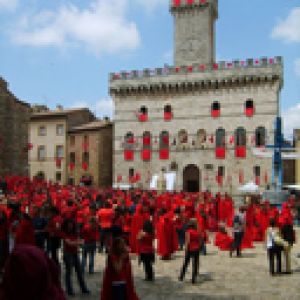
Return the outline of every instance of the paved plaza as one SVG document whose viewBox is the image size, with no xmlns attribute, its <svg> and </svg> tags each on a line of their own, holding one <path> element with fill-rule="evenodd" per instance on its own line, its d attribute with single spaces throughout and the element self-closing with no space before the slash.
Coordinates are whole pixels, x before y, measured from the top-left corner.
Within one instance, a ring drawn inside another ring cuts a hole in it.
<svg viewBox="0 0 300 300">
<path fill-rule="evenodd" d="M 146 300 L 207 299 L 223 300 L 236 299 L 288 299 L 286 300 L 300 299 L 300 258 L 297 258 L 297 253 L 300 253 L 300 243 L 298 242 L 293 249 L 293 274 L 274 277 L 270 277 L 268 273 L 268 263 L 265 250 L 264 245 L 260 243 L 256 244 L 255 249 L 245 251 L 242 258 L 230 258 L 228 252 L 219 252 L 215 246 L 208 245 L 208 256 L 201 256 L 201 265 L 199 282 L 195 285 L 191 285 L 191 269 L 187 273 L 185 282 L 179 282 L 177 278 L 183 261 L 184 252 L 178 252 L 172 261 L 162 261 L 158 259 L 155 264 L 156 278 L 156 283 L 148 283 L 143 280 L 144 276 L 142 267 L 138 265 L 138 259 L 133 259 L 132 263 L 134 271 L 135 283 L 137 292 L 141 300 Z M 102 272 L 105 261 L 105 254 L 97 255 L 96 275 L 86 275 L 88 285 L 92 292 L 92 296 L 84 297 L 80 294 L 75 298 L 71 298 L 76 300 L 85 299 L 98 300 L 102 282 Z M 296 235 L 300 234 L 299 228 Z M 74 285 L 78 290 L 78 286 Z"/>
</svg>

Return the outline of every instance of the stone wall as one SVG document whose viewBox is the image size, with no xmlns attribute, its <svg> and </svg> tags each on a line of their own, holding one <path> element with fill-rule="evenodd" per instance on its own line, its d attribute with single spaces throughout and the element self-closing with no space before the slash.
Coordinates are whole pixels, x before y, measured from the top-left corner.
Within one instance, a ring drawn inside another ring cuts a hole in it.
<svg viewBox="0 0 300 300">
<path fill-rule="evenodd" d="M 28 137 L 28 123 L 31 112 L 29 104 L 23 102 L 17 99 L 9 90 L 6 82 L 0 78 L 0 176 L 11 175 L 18 175 L 23 176 L 28 175 L 28 157 L 27 153 Z"/>
</svg>

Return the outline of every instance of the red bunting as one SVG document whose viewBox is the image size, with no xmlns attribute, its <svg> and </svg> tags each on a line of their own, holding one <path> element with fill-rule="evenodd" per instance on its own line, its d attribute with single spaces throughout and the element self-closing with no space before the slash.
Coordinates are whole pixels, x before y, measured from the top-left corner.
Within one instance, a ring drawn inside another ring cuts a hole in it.
<svg viewBox="0 0 300 300">
<path fill-rule="evenodd" d="M 255 180 L 255 184 L 259 186 L 260 184 L 260 176 L 256 176 Z"/>
<path fill-rule="evenodd" d="M 122 175 L 118 175 L 117 178 L 117 183 L 123 182 L 122 181 Z"/>
<path fill-rule="evenodd" d="M 248 117 L 252 117 L 254 114 L 254 108 L 245 108 L 245 115 Z"/>
<path fill-rule="evenodd" d="M 211 111 L 211 117 L 216 118 L 220 117 L 220 110 L 214 109 L 212 110 Z"/>
<path fill-rule="evenodd" d="M 130 150 L 124 150 L 124 160 L 127 161 L 133 161 L 134 159 L 134 151 Z"/>
<path fill-rule="evenodd" d="M 70 171 L 73 171 L 75 167 L 75 165 L 72 161 L 71 163 L 70 161 L 69 166 Z"/>
<path fill-rule="evenodd" d="M 141 157 L 143 161 L 147 161 L 151 160 L 151 150 L 149 149 L 144 149 L 143 151 L 142 149 L 141 156 Z"/>
<path fill-rule="evenodd" d="M 215 154 L 217 159 L 225 159 L 226 155 L 226 151 L 225 147 L 217 147 L 215 150 Z"/>
<path fill-rule="evenodd" d="M 213 144 L 214 142 L 214 135 L 211 135 L 209 138 L 210 143 Z"/>
<path fill-rule="evenodd" d="M 173 0 L 173 5 L 176 6 L 180 6 L 181 4 L 181 0 Z"/>
<path fill-rule="evenodd" d="M 62 159 L 60 158 L 56 158 L 56 167 L 58 168 L 62 167 L 61 166 Z"/>
<path fill-rule="evenodd" d="M 246 158 L 246 146 L 237 146 L 235 150 L 235 156 L 238 158 Z"/>
<path fill-rule="evenodd" d="M 244 184 L 244 173 L 241 169 L 239 172 L 239 184 Z"/>
<path fill-rule="evenodd" d="M 85 152 L 88 151 L 89 146 L 89 142 L 83 142 L 83 146 L 82 144 L 83 149 Z"/>
<path fill-rule="evenodd" d="M 148 146 L 151 145 L 151 137 L 148 135 L 147 135 L 143 137 L 143 144 L 144 146 Z"/>
<path fill-rule="evenodd" d="M 169 145 L 169 136 L 167 135 L 163 135 L 162 137 L 162 141 L 165 145 Z"/>
<path fill-rule="evenodd" d="M 266 171 L 265 174 L 264 178 L 265 184 L 268 184 L 269 182 L 268 174 Z"/>
<path fill-rule="evenodd" d="M 83 162 L 82 165 L 82 169 L 85 171 L 87 171 L 89 166 L 88 167 L 88 163 L 87 162 Z"/>
<path fill-rule="evenodd" d="M 169 158 L 169 149 L 161 149 L 159 153 L 160 155 L 160 159 L 163 160 L 168 160 Z"/>
<path fill-rule="evenodd" d="M 200 71 L 205 71 L 206 67 L 206 65 L 202 64 L 199 66 Z"/>
<path fill-rule="evenodd" d="M 148 114 L 139 114 L 138 117 L 139 121 L 142 122 L 147 122 L 148 120 Z"/>
<path fill-rule="evenodd" d="M 172 120 L 173 116 L 174 115 L 170 112 L 164 112 L 164 119 L 165 121 L 169 121 Z"/>
<path fill-rule="evenodd" d="M 231 145 L 234 144 L 234 136 L 230 136 L 229 141 L 229 142 Z"/>
<path fill-rule="evenodd" d="M 220 176 L 218 173 L 216 177 L 216 182 L 217 182 L 219 186 L 223 186 L 223 176 Z"/>
</svg>

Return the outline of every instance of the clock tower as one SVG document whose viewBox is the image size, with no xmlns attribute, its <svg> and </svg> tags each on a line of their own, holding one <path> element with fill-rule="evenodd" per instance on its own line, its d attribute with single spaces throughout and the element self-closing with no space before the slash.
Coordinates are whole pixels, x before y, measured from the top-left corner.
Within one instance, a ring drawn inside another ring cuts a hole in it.
<svg viewBox="0 0 300 300">
<path fill-rule="evenodd" d="M 175 28 L 174 40 L 175 50 L 174 57 L 176 66 L 183 66 L 197 64 L 213 64 L 215 60 L 215 22 L 218 17 L 218 0 L 171 0 L 171 12 L 174 18 Z"/>
</svg>

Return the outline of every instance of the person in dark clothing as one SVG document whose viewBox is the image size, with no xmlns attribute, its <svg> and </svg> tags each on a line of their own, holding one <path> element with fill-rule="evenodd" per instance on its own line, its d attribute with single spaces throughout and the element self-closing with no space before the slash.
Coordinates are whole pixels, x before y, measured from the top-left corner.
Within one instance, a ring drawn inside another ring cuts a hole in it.
<svg viewBox="0 0 300 300">
<path fill-rule="evenodd" d="M 35 235 L 36 246 L 43 250 L 45 250 L 46 238 L 47 238 L 46 233 L 47 221 L 45 217 L 43 215 L 41 210 L 40 209 L 37 211 L 37 215 L 33 218 L 32 222 L 34 227 Z"/>
<path fill-rule="evenodd" d="M 179 278 L 178 277 L 179 281 L 183 281 L 185 274 L 191 259 L 192 259 L 192 283 L 195 284 L 199 271 L 199 264 L 200 250 L 203 242 L 203 238 L 200 231 L 198 229 L 197 219 L 190 219 L 186 233 L 185 240 L 185 244 L 186 250 L 184 262 Z"/>
<path fill-rule="evenodd" d="M 241 208 L 239 209 L 239 213 L 234 216 L 233 224 L 233 228 L 234 240 L 231 247 L 230 254 L 230 256 L 231 258 L 233 253 L 236 249 L 237 257 L 241 257 L 241 248 L 242 242 L 244 235 L 245 227 L 245 223 L 244 210 L 245 209 Z"/>
<path fill-rule="evenodd" d="M 70 296 L 75 296 L 71 280 L 73 267 L 75 270 L 80 287 L 83 294 L 90 294 L 90 292 L 87 288 L 85 281 L 84 281 L 82 269 L 80 263 L 78 252 L 78 247 L 83 243 L 78 237 L 76 226 L 76 223 L 70 219 L 66 219 L 63 224 L 62 229 L 63 227 L 63 239 L 64 243 L 63 256 L 66 271 L 65 272 L 65 281 L 67 293 Z"/>
<path fill-rule="evenodd" d="M 137 239 L 139 240 L 140 254 L 140 261 L 143 263 L 145 272 L 145 280 L 148 281 L 154 281 L 154 277 L 153 266 L 152 266 L 155 261 L 154 246 L 153 247 L 154 239 L 154 230 L 151 221 L 145 221 L 143 227 L 143 228 L 138 234 Z"/>
<path fill-rule="evenodd" d="M 283 240 L 287 242 L 287 245 L 284 250 L 285 259 L 286 265 L 285 263 L 286 269 L 286 274 L 290 274 L 292 273 L 291 264 L 291 250 L 295 241 L 295 232 L 292 224 L 289 223 L 288 220 L 285 220 L 285 222 L 281 229 L 281 235 L 283 239 Z"/>
</svg>

